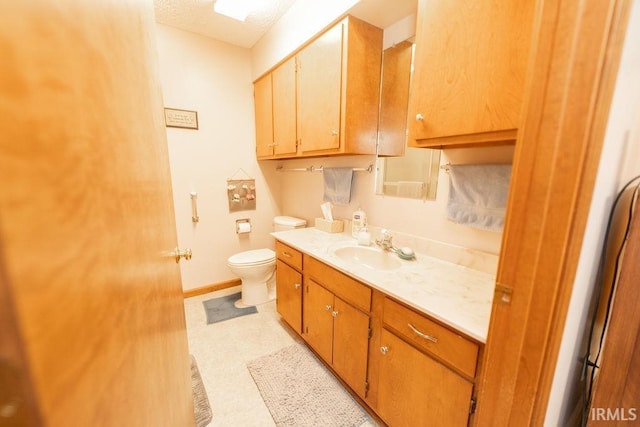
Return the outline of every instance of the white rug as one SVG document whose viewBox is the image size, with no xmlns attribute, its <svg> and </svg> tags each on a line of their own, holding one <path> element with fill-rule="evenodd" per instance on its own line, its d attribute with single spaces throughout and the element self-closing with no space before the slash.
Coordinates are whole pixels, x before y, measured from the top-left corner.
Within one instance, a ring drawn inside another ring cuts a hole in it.
<svg viewBox="0 0 640 427">
<path fill-rule="evenodd" d="M 341 385 L 338 381 L 304 345 L 295 344 L 268 355 L 263 356 L 248 363 L 247 367 L 255 382 L 277 426 L 314 427 L 353 427 L 365 424 L 374 425 L 369 416 Z"/>
</svg>

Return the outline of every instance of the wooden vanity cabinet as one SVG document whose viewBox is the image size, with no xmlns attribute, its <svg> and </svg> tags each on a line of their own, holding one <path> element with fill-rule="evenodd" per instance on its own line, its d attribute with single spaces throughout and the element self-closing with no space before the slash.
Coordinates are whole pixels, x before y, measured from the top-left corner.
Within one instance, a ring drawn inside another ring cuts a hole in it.
<svg viewBox="0 0 640 427">
<path fill-rule="evenodd" d="M 302 286 L 303 282 L 302 273 L 302 253 L 276 240 L 276 308 L 282 319 L 294 329 L 298 334 L 302 333 Z"/>
<path fill-rule="evenodd" d="M 473 391 L 480 346 L 476 343 L 389 298 L 384 298 L 383 319 L 378 356 L 377 412 L 388 425 L 399 426 L 432 425 L 467 426 L 474 408 Z"/>
<path fill-rule="evenodd" d="M 409 107 L 409 146 L 436 148 L 511 143 L 515 141 L 521 114 L 535 2 L 529 1 L 471 0 L 418 0 L 418 6 L 415 56 Z"/>
<path fill-rule="evenodd" d="M 370 318 L 368 313 L 371 303 L 371 289 L 343 274 L 310 257 L 305 257 L 303 338 L 325 361 L 361 398 L 365 398 L 368 386 L 367 373 L 370 330 Z"/>
<path fill-rule="evenodd" d="M 257 80 L 254 85 L 257 137 L 256 156 L 261 159 L 272 158 L 276 159 L 310 156 L 349 154 L 375 154 L 377 141 L 377 122 L 382 51 L 382 30 L 356 18 L 348 16 L 309 42 L 272 71 Z M 262 105 L 268 97 L 263 79 L 271 77 L 271 109 Z M 268 137 L 268 126 L 271 122 L 271 141 Z"/>
</svg>

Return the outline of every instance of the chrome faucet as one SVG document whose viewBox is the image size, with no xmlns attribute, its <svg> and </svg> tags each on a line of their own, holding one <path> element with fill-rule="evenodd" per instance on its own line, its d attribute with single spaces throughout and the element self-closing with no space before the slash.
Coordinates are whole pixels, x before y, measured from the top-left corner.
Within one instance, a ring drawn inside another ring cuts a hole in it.
<svg viewBox="0 0 640 427">
<path fill-rule="evenodd" d="M 392 237 L 388 230 L 382 228 L 381 233 L 381 238 L 375 240 L 376 245 L 380 247 L 384 250 L 391 251 L 395 251 L 395 247 L 394 249 L 392 242 Z"/>
</svg>

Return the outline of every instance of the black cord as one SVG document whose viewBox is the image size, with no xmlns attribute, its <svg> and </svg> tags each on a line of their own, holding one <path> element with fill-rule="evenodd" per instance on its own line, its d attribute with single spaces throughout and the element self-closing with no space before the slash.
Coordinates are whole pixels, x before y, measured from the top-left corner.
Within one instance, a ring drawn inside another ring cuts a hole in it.
<svg viewBox="0 0 640 427">
<path fill-rule="evenodd" d="M 614 294 L 615 294 L 615 287 L 620 261 L 630 230 L 631 221 L 634 214 L 634 204 L 640 187 L 640 183 L 637 184 L 630 201 L 629 210 L 629 214 L 623 239 L 617 252 L 611 286 L 608 297 L 605 316 L 599 341 L 597 354 L 593 361 L 590 360 L 590 353 L 597 317 L 598 310 L 600 305 L 603 288 L 603 279 L 606 263 L 607 256 L 606 255 L 613 219 L 617 205 L 625 192 L 631 185 L 635 181 L 640 179 L 640 175 L 630 180 L 619 192 L 612 206 L 609 216 L 605 233 L 601 255 L 596 280 L 597 287 L 596 292 L 596 304 L 589 330 L 589 335 L 585 352 L 581 377 L 584 382 L 583 395 L 583 406 L 581 422 L 581 426 L 586 426 L 588 419 L 588 414 L 592 396 L 596 370 L 603 346 L 605 334 L 607 327 Z M 590 366 L 592 369 L 590 377 L 586 381 L 587 370 Z"/>
</svg>

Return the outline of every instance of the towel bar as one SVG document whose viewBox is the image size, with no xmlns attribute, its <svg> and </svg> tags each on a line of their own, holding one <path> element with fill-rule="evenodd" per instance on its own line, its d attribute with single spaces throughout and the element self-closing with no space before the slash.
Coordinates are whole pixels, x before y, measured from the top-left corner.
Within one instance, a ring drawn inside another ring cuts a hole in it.
<svg viewBox="0 0 640 427">
<path fill-rule="evenodd" d="M 281 166 L 277 166 L 275 170 L 282 172 L 302 171 L 311 172 L 322 172 L 324 168 L 323 166 L 316 167 L 312 166 L 305 168 L 284 168 Z M 373 170 L 373 165 L 371 164 L 366 168 L 353 168 L 353 172 L 366 172 L 371 173 Z"/>
</svg>

